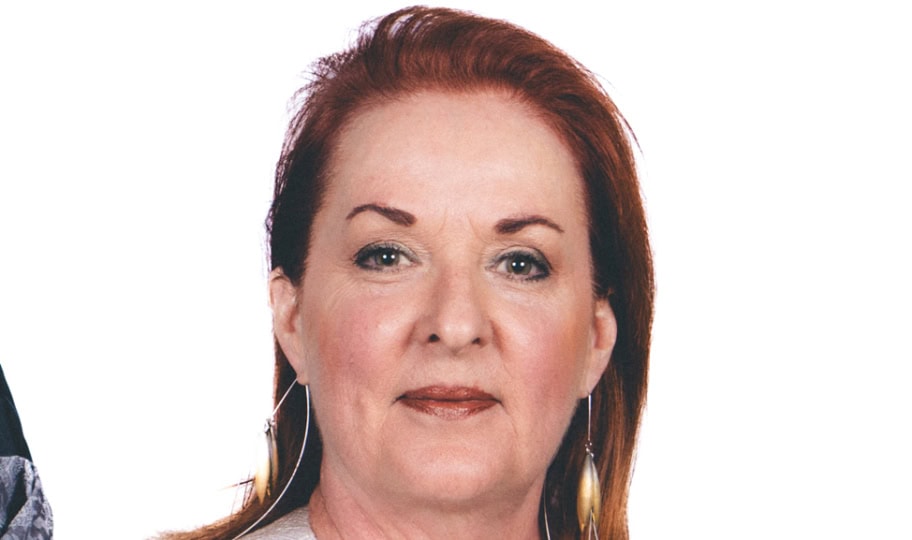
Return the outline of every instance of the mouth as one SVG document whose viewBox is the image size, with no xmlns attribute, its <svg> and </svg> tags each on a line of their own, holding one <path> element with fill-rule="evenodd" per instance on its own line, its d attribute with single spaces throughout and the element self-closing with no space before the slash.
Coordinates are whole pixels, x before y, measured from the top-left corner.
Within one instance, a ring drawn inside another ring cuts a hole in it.
<svg viewBox="0 0 912 540">
<path fill-rule="evenodd" d="M 491 395 L 476 388 L 462 387 L 429 386 L 406 392 L 397 398 L 397 402 L 416 411 L 441 418 L 454 420 L 469 417 L 482 412 L 498 404 L 498 400 Z"/>
</svg>

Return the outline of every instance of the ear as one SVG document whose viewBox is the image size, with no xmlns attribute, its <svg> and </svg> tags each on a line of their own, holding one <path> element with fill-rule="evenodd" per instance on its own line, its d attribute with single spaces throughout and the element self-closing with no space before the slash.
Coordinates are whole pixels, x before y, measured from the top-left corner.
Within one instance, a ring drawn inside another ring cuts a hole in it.
<svg viewBox="0 0 912 540">
<path fill-rule="evenodd" d="M 593 321 L 593 330 L 592 343 L 590 349 L 587 370 L 584 381 L 584 386 L 581 390 L 580 398 L 584 398 L 590 394 L 602 376 L 608 365 L 617 337 L 617 324 L 615 316 L 607 298 L 597 299 Z"/>
<path fill-rule="evenodd" d="M 308 378 L 304 350 L 304 340 L 303 323 L 299 315 L 297 289 L 280 267 L 270 272 L 268 284 L 270 304 L 273 315 L 273 325 L 275 338 L 289 362 L 297 374 L 297 381 L 302 384 L 308 384 Z"/>
</svg>

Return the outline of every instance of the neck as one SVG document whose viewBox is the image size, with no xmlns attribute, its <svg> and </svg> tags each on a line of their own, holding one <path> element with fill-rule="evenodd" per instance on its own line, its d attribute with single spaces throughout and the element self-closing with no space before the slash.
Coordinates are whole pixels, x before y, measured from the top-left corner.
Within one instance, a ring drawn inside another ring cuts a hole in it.
<svg viewBox="0 0 912 540">
<path fill-rule="evenodd" d="M 509 538 L 537 540 L 541 537 L 538 524 L 540 489 L 518 500 L 497 504 L 486 502 L 475 505 L 431 506 L 417 502 L 410 504 L 395 504 L 381 497 L 363 498 L 336 484 L 329 478 L 321 478 L 321 483 L 312 495 L 309 506 L 312 529 L 320 540 L 338 540 L 352 538 L 375 540 L 398 538 L 407 540 Z"/>
</svg>

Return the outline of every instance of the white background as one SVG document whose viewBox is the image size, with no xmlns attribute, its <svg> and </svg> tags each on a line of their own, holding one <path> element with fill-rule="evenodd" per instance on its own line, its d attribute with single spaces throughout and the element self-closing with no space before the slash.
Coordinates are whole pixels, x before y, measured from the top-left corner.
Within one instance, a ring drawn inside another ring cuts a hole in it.
<svg viewBox="0 0 912 540">
<path fill-rule="evenodd" d="M 627 0 L 601 3 L 449 2 L 491 16 L 508 18 L 550 39 L 602 76 L 638 135 L 659 282 L 650 394 L 630 504 L 633 539 L 911 538 L 910 361 L 910 229 L 910 20 L 898 2 L 664 2 Z M 345 46 L 362 20 L 402 6 L 395 2 L 329 2 L 315 9 L 303 1 L 256 5 L 215 2 L 1 4 L 0 21 L 0 357 L 53 510 L 59 538 L 141 538 L 163 529 L 202 523 L 228 511 L 232 492 L 217 489 L 245 475 L 270 401 L 271 337 L 266 298 L 262 222 L 270 199 L 272 170 L 283 135 L 287 101 L 312 59 Z"/>
</svg>

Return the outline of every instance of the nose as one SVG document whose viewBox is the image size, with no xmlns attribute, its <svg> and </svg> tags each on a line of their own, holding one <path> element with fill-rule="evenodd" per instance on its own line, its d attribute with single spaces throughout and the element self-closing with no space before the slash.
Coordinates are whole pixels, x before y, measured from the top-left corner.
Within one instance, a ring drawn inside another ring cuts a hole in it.
<svg viewBox="0 0 912 540">
<path fill-rule="evenodd" d="M 487 307 L 484 289 L 483 278 L 465 271 L 449 270 L 434 277 L 425 301 L 424 312 L 416 328 L 417 333 L 416 338 L 427 344 L 438 344 L 457 355 L 474 346 L 482 347 L 491 341 L 492 329 Z"/>
</svg>

